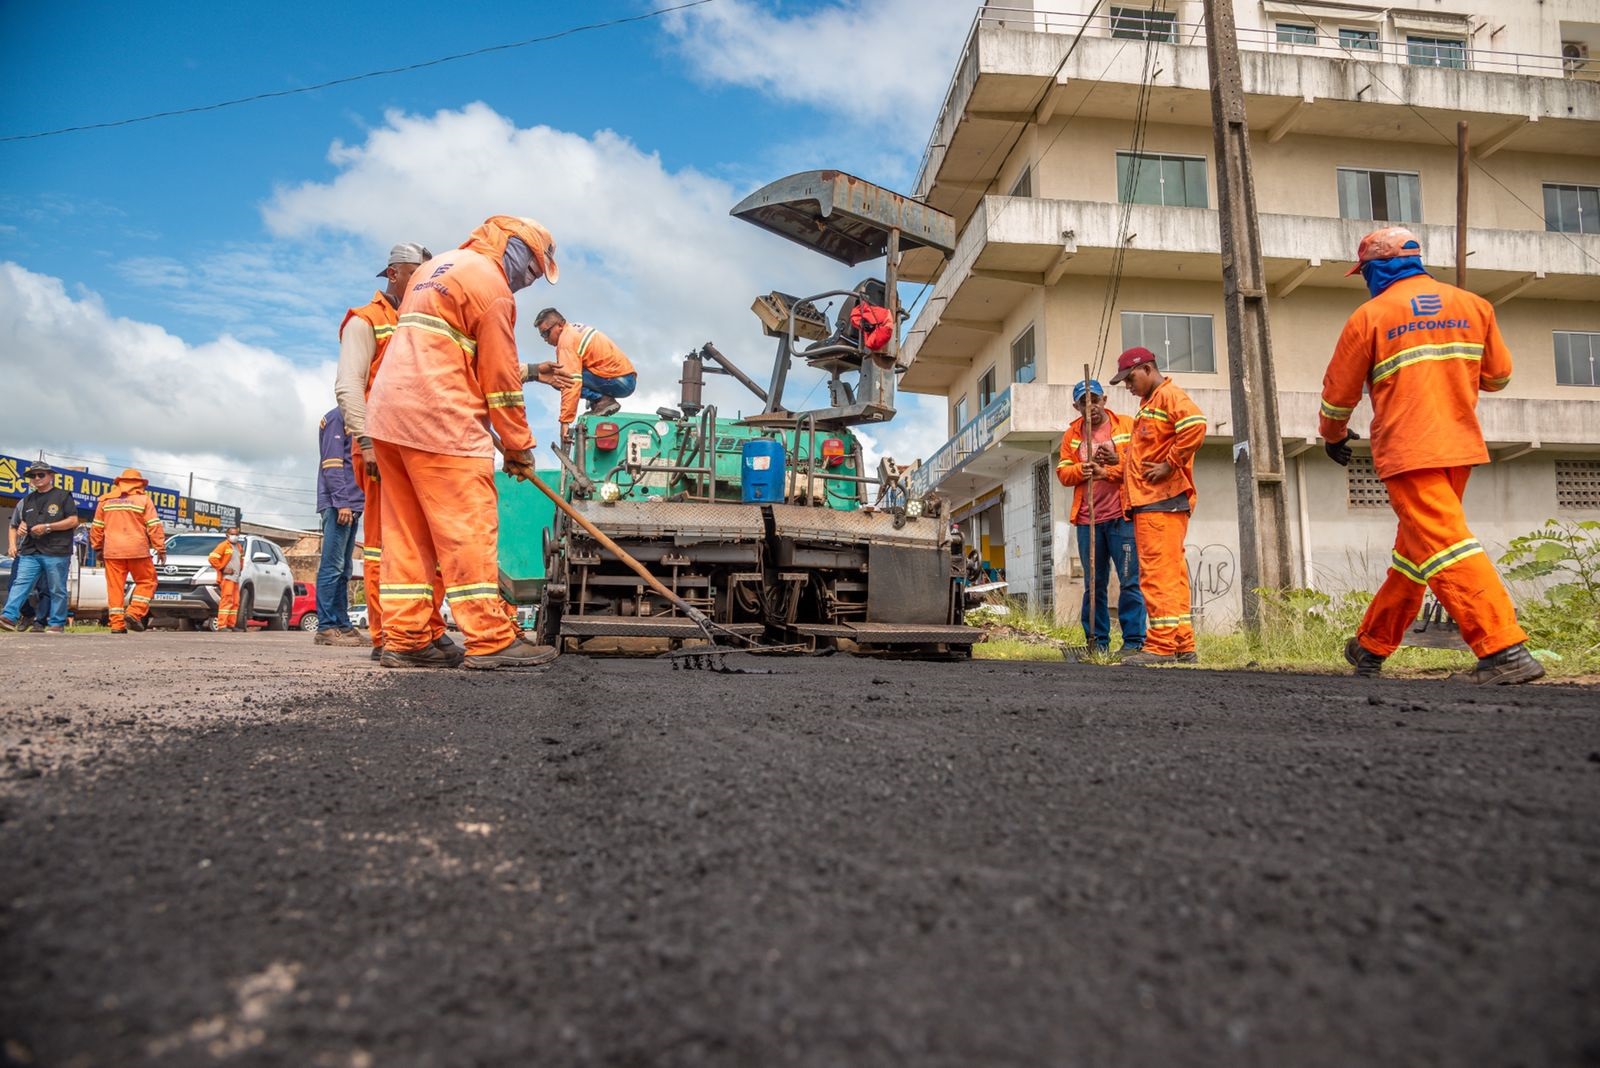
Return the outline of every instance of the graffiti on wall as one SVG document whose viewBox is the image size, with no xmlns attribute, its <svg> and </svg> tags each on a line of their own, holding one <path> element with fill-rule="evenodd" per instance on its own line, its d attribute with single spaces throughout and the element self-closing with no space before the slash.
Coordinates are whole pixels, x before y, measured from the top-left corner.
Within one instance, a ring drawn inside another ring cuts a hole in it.
<svg viewBox="0 0 1600 1068">
<path fill-rule="evenodd" d="M 1213 543 L 1203 546 L 1185 545 L 1185 555 L 1190 574 L 1191 596 L 1194 604 L 1201 607 L 1229 596 L 1233 590 L 1237 576 L 1237 562 L 1233 550 L 1227 545 Z"/>
</svg>

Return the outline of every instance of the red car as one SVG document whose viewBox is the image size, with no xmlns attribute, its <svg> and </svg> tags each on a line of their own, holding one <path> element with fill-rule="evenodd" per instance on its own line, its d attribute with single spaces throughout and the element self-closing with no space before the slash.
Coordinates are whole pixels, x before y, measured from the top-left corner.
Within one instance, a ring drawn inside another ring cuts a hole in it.
<svg viewBox="0 0 1600 1068">
<path fill-rule="evenodd" d="M 314 582 L 302 582 L 297 580 L 293 584 L 293 599 L 288 624 L 291 629 L 296 628 L 313 633 L 317 628 L 317 620 L 315 586 Z M 262 620 L 252 619 L 248 625 L 251 630 L 258 629 L 267 625 Z"/>
</svg>

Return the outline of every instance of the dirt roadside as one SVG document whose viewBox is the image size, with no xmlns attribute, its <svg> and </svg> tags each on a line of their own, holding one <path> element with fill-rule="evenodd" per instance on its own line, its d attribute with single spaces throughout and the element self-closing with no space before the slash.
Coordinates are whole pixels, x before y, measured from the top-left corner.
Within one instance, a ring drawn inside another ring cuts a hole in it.
<svg viewBox="0 0 1600 1068">
<path fill-rule="evenodd" d="M 1101 1065 L 1600 1064 L 1600 719 L 1594 689 L 1554 684 L 1486 692 L 1462 684 L 1044 664 L 730 659 L 745 674 L 675 671 L 664 662 L 566 659 L 534 675 L 380 671 L 359 651 L 313 647 L 306 635 L 151 634 L 3 640 L 8 679 L 0 695 L 0 1034 L 6 1063 L 53 1065 Z"/>
</svg>

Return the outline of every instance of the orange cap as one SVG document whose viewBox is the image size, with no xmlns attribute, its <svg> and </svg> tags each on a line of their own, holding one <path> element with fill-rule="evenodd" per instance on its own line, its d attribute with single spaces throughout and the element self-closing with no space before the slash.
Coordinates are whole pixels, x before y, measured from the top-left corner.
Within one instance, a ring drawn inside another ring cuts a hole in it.
<svg viewBox="0 0 1600 1068">
<path fill-rule="evenodd" d="M 1391 226 L 1373 231 L 1362 238 L 1358 246 L 1357 264 L 1345 273 L 1347 277 L 1358 273 L 1362 265 L 1369 262 L 1407 256 L 1421 256 L 1420 241 L 1414 233 L 1405 227 Z"/>
</svg>

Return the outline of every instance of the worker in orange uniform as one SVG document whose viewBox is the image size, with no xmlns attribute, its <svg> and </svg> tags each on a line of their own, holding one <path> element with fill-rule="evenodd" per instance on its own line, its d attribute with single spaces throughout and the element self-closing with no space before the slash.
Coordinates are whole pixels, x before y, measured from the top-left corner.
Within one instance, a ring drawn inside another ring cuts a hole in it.
<svg viewBox="0 0 1600 1068">
<path fill-rule="evenodd" d="M 559 390 L 562 396 L 559 419 L 563 444 L 569 439 L 581 397 L 589 402 L 589 412 L 600 417 L 620 411 L 620 399 L 631 396 L 636 389 L 637 377 L 634 365 L 611 339 L 594 327 L 568 322 L 556 308 L 546 308 L 540 312 L 535 324 L 542 339 L 557 350 L 557 359 L 535 365 L 531 368 L 534 378 Z"/>
<path fill-rule="evenodd" d="M 374 445 L 366 430 L 367 401 L 398 319 L 398 308 L 416 267 L 433 255 L 424 245 L 406 242 L 392 246 L 387 267 L 376 276 L 388 280 L 385 290 L 375 292 L 369 303 L 346 311 L 339 330 L 340 346 L 334 393 L 351 444 L 353 473 L 365 500 L 362 524 L 363 583 L 373 659 L 380 659 L 383 643 L 383 611 L 381 593 L 382 529 L 381 484 Z M 444 594 L 442 581 L 435 575 L 431 631 L 434 643 L 458 663 L 462 654 L 460 648 L 447 637 L 441 610 Z"/>
<path fill-rule="evenodd" d="M 218 581 L 219 600 L 216 628 L 219 633 L 241 628 L 238 621 L 239 583 L 243 568 L 243 551 L 242 538 L 238 527 L 227 527 L 224 540 L 217 545 L 208 556 L 208 562 L 215 571 Z"/>
<path fill-rule="evenodd" d="M 147 493 L 148 482 L 137 469 L 127 468 L 116 479 L 109 490 L 99 498 L 89 534 L 91 547 L 104 559 L 111 633 L 116 634 L 146 630 L 150 605 L 156 586 L 155 563 L 165 563 L 165 529 Z M 134 581 L 133 592 L 125 606 L 124 600 L 126 583 L 130 575 Z"/>
<path fill-rule="evenodd" d="M 533 436 L 527 424 L 515 336 L 515 293 L 542 277 L 557 281 L 554 240 L 544 227 L 530 219 L 499 215 L 487 219 L 459 248 L 431 258 L 417 269 L 400 307 L 397 325 L 369 398 L 365 429 L 374 442 L 382 488 L 384 647 L 380 662 L 389 667 L 454 667 L 451 657 L 433 644 L 429 621 L 434 571 L 440 569 L 454 618 L 466 640 L 465 666 L 473 668 L 534 667 L 554 660 L 556 649 L 524 640 L 498 590 L 498 518 L 493 459 L 497 435 L 507 472 L 523 479 L 533 475 Z"/>
<path fill-rule="evenodd" d="M 1467 527 L 1462 501 L 1471 468 L 1490 460 L 1475 412 L 1479 391 L 1502 391 L 1510 381 L 1513 364 L 1488 300 L 1434 279 L 1423 269 L 1418 237 L 1403 227 L 1386 227 L 1364 236 L 1358 247 L 1358 263 L 1348 274 L 1361 273 L 1372 296 L 1347 321 L 1324 377 L 1319 426 L 1329 456 L 1343 466 L 1351 459 L 1349 420 L 1365 389 L 1372 396 L 1372 459 L 1399 521 L 1389 572 L 1344 652 L 1358 676 L 1376 676 L 1417 616 L 1428 587 L 1459 626 L 1463 638 L 1479 659 L 1470 677 L 1479 684 L 1518 684 L 1542 677 L 1544 668 L 1529 652 L 1510 597 L 1485 550 Z"/>
<path fill-rule="evenodd" d="M 1076 383 L 1073 390 L 1074 405 L 1082 413 L 1063 434 L 1056 473 L 1061 485 L 1074 488 L 1069 520 L 1076 526 L 1079 552 L 1086 580 L 1080 616 L 1090 652 L 1109 652 L 1110 620 L 1108 600 L 1110 572 L 1115 568 L 1119 585 L 1118 617 L 1123 643 L 1118 652 L 1125 657 L 1143 649 L 1147 628 L 1147 615 L 1140 582 L 1134 523 L 1125 515 L 1121 495 L 1123 470 L 1121 462 L 1099 463 L 1094 458 L 1095 445 L 1105 444 L 1119 449 L 1131 443 L 1132 419 L 1106 408 L 1103 386 L 1096 380 Z M 1091 590 L 1094 604 L 1093 618 L 1090 612 Z"/>
<path fill-rule="evenodd" d="M 1142 589 L 1148 613 L 1148 626 L 1144 649 L 1123 658 L 1124 664 L 1141 666 L 1198 662 L 1191 612 L 1191 589 L 1184 548 L 1188 526 L 1196 499 L 1193 460 L 1205 437 L 1208 421 L 1189 396 L 1158 369 L 1155 354 L 1145 347 L 1133 347 L 1120 354 L 1113 384 L 1123 383 L 1142 403 L 1132 421 L 1131 439 L 1123 465 L 1123 502 L 1134 523 Z M 1109 463 L 1116 459 L 1116 449 L 1097 444 L 1096 459 Z"/>
</svg>

